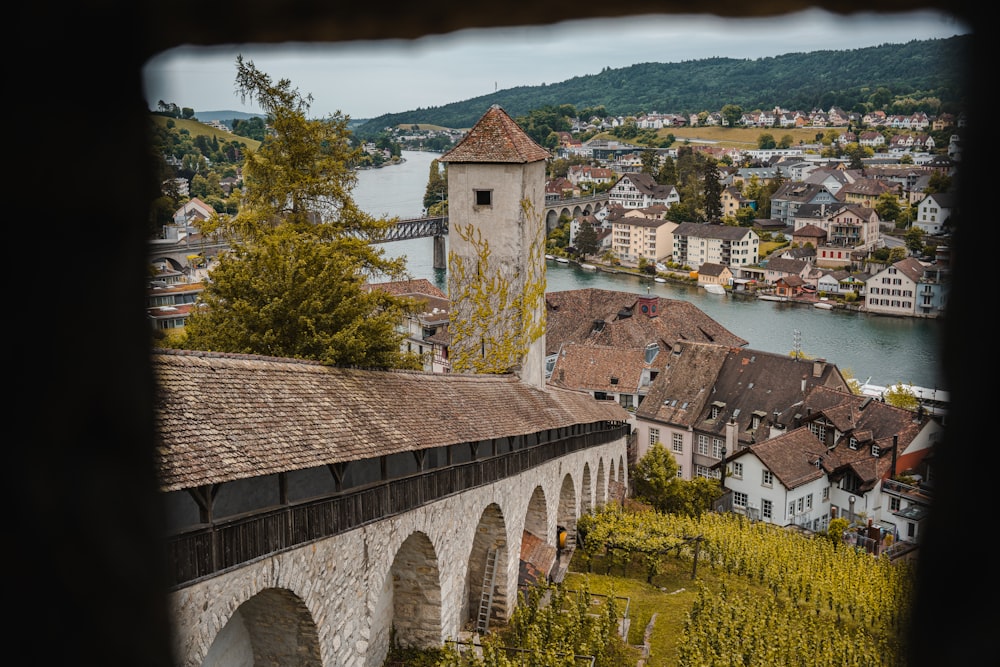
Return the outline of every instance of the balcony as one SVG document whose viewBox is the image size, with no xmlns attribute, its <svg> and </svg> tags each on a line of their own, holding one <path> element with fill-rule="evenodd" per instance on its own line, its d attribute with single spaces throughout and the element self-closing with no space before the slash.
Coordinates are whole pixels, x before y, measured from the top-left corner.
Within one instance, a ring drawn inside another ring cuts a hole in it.
<svg viewBox="0 0 1000 667">
<path fill-rule="evenodd" d="M 919 503 L 925 505 L 929 505 L 933 499 L 933 495 L 931 489 L 909 485 L 892 479 L 883 481 L 882 488 L 884 493 L 902 498 L 914 503 Z"/>
</svg>

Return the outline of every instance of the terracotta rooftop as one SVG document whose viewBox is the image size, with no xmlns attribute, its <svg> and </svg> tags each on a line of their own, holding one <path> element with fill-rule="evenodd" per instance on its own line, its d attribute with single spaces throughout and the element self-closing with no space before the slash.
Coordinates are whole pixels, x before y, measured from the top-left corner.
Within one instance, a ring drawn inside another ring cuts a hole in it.
<svg viewBox="0 0 1000 667">
<path fill-rule="evenodd" d="M 151 361 L 158 389 L 155 401 L 158 475 L 163 492 L 407 451 L 534 432 L 571 425 L 604 421 L 626 421 L 630 415 L 614 401 L 597 401 L 587 394 L 553 388 L 543 391 L 521 382 L 515 375 L 472 375 L 334 368 L 303 360 L 177 350 L 154 350 Z"/>
<path fill-rule="evenodd" d="M 658 344 L 663 351 L 667 351 L 678 341 L 706 342 L 738 347 L 745 346 L 748 342 L 729 331 L 690 302 L 621 291 L 586 288 L 546 293 L 546 355 L 557 354 L 562 346 L 569 343 L 581 343 L 623 348 L 643 348 L 652 343 Z M 637 306 L 642 298 L 655 300 L 658 315 L 652 317 L 642 314 Z"/>
<path fill-rule="evenodd" d="M 464 138 L 452 149 L 440 157 L 437 161 L 447 163 L 529 163 L 545 160 L 551 157 L 551 153 L 531 139 L 499 105 L 493 105 L 470 130 Z"/>
<path fill-rule="evenodd" d="M 928 415 L 922 415 L 910 410 L 899 408 L 865 396 L 823 387 L 817 387 L 808 394 L 801 413 L 805 423 L 823 418 L 832 423 L 840 437 L 833 447 L 824 456 L 823 467 L 832 472 L 851 470 L 861 481 L 861 491 L 872 488 L 878 480 L 891 474 L 892 448 L 896 447 L 897 458 L 902 457 L 913 441 L 929 424 L 937 430 L 941 427 Z M 871 445 L 877 445 L 881 453 L 879 457 L 871 456 Z M 906 465 L 911 465 L 920 457 L 910 454 Z M 856 449 L 849 448 L 851 437 L 857 442 Z"/>
</svg>

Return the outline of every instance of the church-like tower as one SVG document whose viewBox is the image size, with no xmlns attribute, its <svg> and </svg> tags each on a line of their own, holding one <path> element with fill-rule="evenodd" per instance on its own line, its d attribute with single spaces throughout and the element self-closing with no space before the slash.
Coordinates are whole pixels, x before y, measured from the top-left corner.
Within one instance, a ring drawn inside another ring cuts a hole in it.
<svg viewBox="0 0 1000 667">
<path fill-rule="evenodd" d="M 494 104 L 455 147 L 440 158 L 448 167 L 449 260 L 448 264 L 449 298 L 451 303 L 449 356 L 453 371 L 480 373 L 518 372 L 523 381 L 545 389 L 545 245 L 544 198 L 545 170 L 549 152 L 531 139 L 500 106 Z"/>
</svg>

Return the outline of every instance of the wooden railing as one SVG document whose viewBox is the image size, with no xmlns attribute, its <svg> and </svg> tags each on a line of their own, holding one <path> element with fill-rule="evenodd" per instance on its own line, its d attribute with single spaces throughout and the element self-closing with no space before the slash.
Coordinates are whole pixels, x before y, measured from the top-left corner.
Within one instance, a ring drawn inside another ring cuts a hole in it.
<svg viewBox="0 0 1000 667">
<path fill-rule="evenodd" d="M 409 511 L 448 496 L 508 478 L 570 453 L 605 444 L 629 435 L 628 424 L 609 424 L 601 429 L 474 461 L 431 470 L 322 498 L 223 520 L 172 536 L 167 539 L 168 570 L 171 588 L 179 588 L 263 558 Z"/>
</svg>

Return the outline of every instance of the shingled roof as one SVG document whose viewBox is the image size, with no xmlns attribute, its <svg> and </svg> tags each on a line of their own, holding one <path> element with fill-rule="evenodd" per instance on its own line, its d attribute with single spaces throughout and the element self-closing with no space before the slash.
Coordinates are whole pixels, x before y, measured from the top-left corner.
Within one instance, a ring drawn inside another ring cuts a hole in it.
<svg viewBox="0 0 1000 667">
<path fill-rule="evenodd" d="M 874 487 L 879 480 L 891 475 L 892 449 L 896 448 L 897 468 L 913 467 L 928 451 L 903 456 L 910 445 L 926 427 L 940 428 L 929 415 L 922 415 L 910 410 L 896 407 L 868 397 L 825 387 L 816 387 L 808 395 L 803 405 L 806 423 L 822 418 L 832 423 L 840 437 L 824 456 L 823 467 L 836 476 L 850 470 L 862 481 L 859 490 L 864 491 Z M 881 454 L 877 457 L 871 455 L 871 445 L 877 445 Z M 856 450 L 850 448 L 851 437 L 857 442 Z"/>
<path fill-rule="evenodd" d="M 546 355 L 557 354 L 564 344 L 579 343 L 624 348 L 644 348 L 654 342 L 663 350 L 669 350 L 678 341 L 706 342 L 738 347 L 747 345 L 748 341 L 733 334 L 690 302 L 636 294 L 632 292 L 586 288 L 546 293 Z M 655 300 L 657 315 L 652 317 L 643 315 L 637 307 L 640 299 Z"/>
<path fill-rule="evenodd" d="M 804 399 L 814 386 L 827 386 L 847 390 L 848 386 L 836 366 L 821 360 L 809 361 L 796 359 L 790 356 L 749 349 L 691 342 L 678 346 L 668 357 L 668 364 L 652 383 L 645 401 L 637 408 L 636 417 L 662 423 L 693 428 L 700 432 L 722 434 L 730 421 L 735 422 L 737 435 L 742 447 L 767 438 L 769 426 L 772 422 L 788 423 L 794 414 L 801 412 Z M 718 414 L 712 418 L 712 404 L 718 407 Z"/>
<path fill-rule="evenodd" d="M 523 434 L 572 425 L 605 421 L 626 422 L 630 414 L 613 401 L 598 401 L 586 394 L 553 388 L 543 391 L 522 382 L 515 375 L 472 375 L 334 368 L 303 360 L 176 350 L 155 350 L 151 360 L 156 379 L 155 420 L 159 440 L 156 455 L 161 490 L 170 491 L 402 452 Z"/>
<path fill-rule="evenodd" d="M 667 365 L 651 385 L 646 397 L 637 409 L 635 417 L 684 426 L 693 426 L 701 414 L 712 392 L 712 388 L 730 348 L 720 345 L 698 344 L 683 344 L 676 346 L 667 359 Z"/>
<path fill-rule="evenodd" d="M 772 472 L 786 489 L 792 489 L 824 476 L 824 471 L 816 464 L 825 451 L 825 447 L 808 428 L 802 427 L 761 443 L 750 446 L 749 450 Z"/>
<path fill-rule="evenodd" d="M 457 145 L 438 159 L 439 162 L 450 163 L 529 163 L 549 159 L 551 153 L 531 139 L 499 105 L 493 105 L 480 119 Z"/>
</svg>

